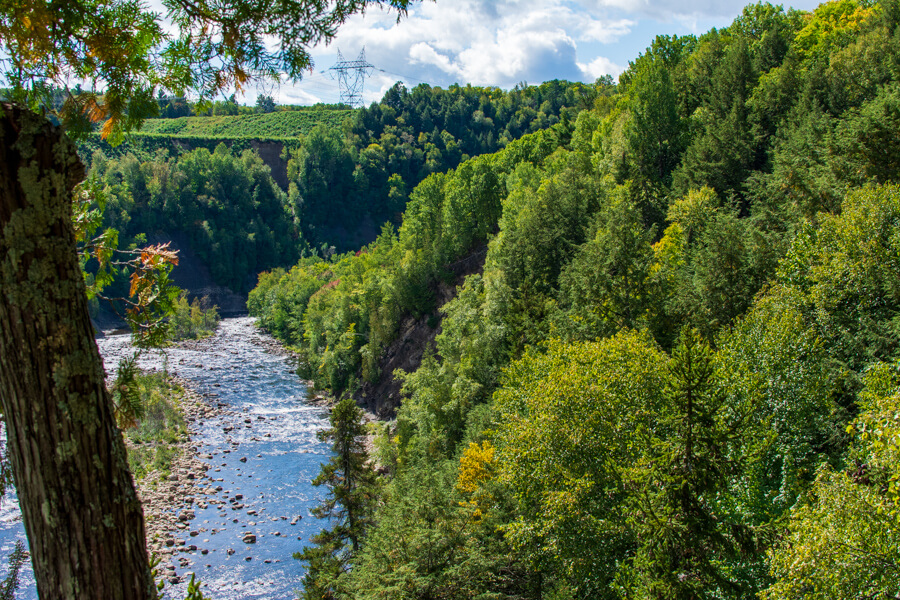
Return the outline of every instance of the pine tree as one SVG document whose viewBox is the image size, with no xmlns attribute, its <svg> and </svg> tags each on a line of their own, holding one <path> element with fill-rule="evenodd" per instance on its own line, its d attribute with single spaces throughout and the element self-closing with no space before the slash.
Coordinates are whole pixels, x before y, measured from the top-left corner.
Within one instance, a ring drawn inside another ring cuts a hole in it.
<svg viewBox="0 0 900 600">
<path fill-rule="evenodd" d="M 331 428 L 319 432 L 318 436 L 321 441 L 331 440 L 334 455 L 312 482 L 314 486 L 326 486 L 328 493 L 323 503 L 312 511 L 318 519 L 330 519 L 334 525 L 311 538 L 316 545 L 294 554 L 294 558 L 308 562 L 308 569 L 304 579 L 304 598 L 309 600 L 335 597 L 341 575 L 346 572 L 359 549 L 360 541 L 372 520 L 376 475 L 367 463 L 369 459 L 362 439 L 366 432 L 362 420 L 363 412 L 350 397 L 345 397 L 334 408 L 330 417 Z"/>
</svg>

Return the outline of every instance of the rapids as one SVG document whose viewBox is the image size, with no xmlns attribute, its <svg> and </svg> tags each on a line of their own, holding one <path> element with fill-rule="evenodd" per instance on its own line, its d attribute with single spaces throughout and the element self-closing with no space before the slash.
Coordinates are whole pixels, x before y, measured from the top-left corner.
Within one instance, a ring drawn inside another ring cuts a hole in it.
<svg viewBox="0 0 900 600">
<path fill-rule="evenodd" d="M 326 409 L 306 403 L 307 390 L 294 371 L 293 362 L 269 336 L 257 331 L 251 318 L 223 319 L 216 335 L 204 341 L 166 349 L 165 353 L 145 353 L 138 363 L 146 370 L 164 370 L 190 381 L 194 389 L 231 413 L 191 425 L 193 440 L 202 459 L 209 465 L 207 486 L 223 488 L 213 496 L 203 496 L 201 504 L 153 507 L 157 510 L 192 510 L 195 516 L 184 531 L 172 532 L 198 547 L 196 551 L 181 551 L 161 566 L 173 565 L 176 574 L 185 581 L 193 572 L 202 581 L 204 594 L 216 600 L 259 599 L 290 599 L 301 586 L 304 565 L 291 557 L 324 525 L 308 513 L 325 493 L 310 484 L 330 455 L 329 445 L 316 439 L 316 432 L 328 425 Z M 24 539 L 24 532 L 14 495 L 9 493 L 0 506 L 0 564 L 5 562 L 17 538 Z M 128 335 L 111 335 L 97 340 L 108 373 L 113 371 L 120 357 L 132 351 Z M 26 600 L 36 598 L 33 574 L 27 565 L 16 598 Z M 185 582 L 166 586 L 166 599 L 184 598 Z M 248 532 L 257 535 L 255 544 L 241 541 Z M 214 497 L 224 503 L 200 507 Z M 187 538 L 189 531 L 200 531 L 196 537 Z"/>
</svg>

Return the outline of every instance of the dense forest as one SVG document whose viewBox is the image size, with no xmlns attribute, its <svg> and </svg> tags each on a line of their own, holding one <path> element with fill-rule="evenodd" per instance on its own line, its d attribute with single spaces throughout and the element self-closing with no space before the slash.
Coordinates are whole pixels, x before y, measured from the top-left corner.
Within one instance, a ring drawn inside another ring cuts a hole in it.
<svg viewBox="0 0 900 600">
<path fill-rule="evenodd" d="M 319 549 L 307 551 L 306 598 L 886 598 L 900 593 L 898 370 L 900 287 L 900 3 L 836 0 L 807 13 L 761 3 L 748 6 L 731 26 L 696 36 L 660 36 L 619 77 L 577 95 L 590 106 L 576 114 L 551 101 L 541 131 L 483 105 L 455 131 L 451 110 L 440 120 L 428 108 L 447 91 L 401 90 L 356 117 L 344 138 L 321 129 L 295 157 L 291 197 L 304 196 L 308 210 L 317 210 L 310 182 L 350 185 L 350 180 L 310 179 L 321 156 L 342 156 L 356 186 L 374 155 L 380 176 L 367 203 L 399 211 L 383 176 L 396 173 L 411 191 L 399 227 L 386 225 L 377 239 L 355 253 L 303 257 L 293 268 L 262 274 L 248 304 L 263 326 L 300 352 L 301 374 L 344 398 L 366 383 L 398 376 L 405 395 L 394 420 L 380 427 L 374 457 L 384 475 L 348 497 L 333 535 L 318 536 Z M 385 351 L 410 315 L 440 332 L 417 370 L 383 373 Z M 436 294 L 465 259 L 480 263 L 443 307 Z M 400 167 L 389 166 L 405 144 L 413 153 Z"/>
<path fill-rule="evenodd" d="M 82 142 L 80 152 L 90 167 L 90 177 L 105 200 L 106 227 L 116 228 L 125 245 L 182 233 L 218 283 L 238 292 L 248 292 L 260 271 L 292 265 L 299 257 L 355 249 L 374 240 L 384 222 L 398 223 L 412 189 L 431 173 L 446 171 L 472 156 L 497 151 L 519 137 L 561 122 L 572 122 L 580 111 L 593 105 L 597 86 L 556 81 L 506 92 L 495 88 L 453 86 L 447 90 L 421 85 L 410 91 L 397 83 L 378 104 L 355 111 L 321 107 L 230 116 L 213 115 L 148 120 L 145 133 L 133 135 L 126 143 L 114 148 L 95 136 Z M 256 140 L 275 141 L 287 174 L 283 190 L 253 145 Z M 175 101 L 165 98 L 165 111 Z"/>
</svg>

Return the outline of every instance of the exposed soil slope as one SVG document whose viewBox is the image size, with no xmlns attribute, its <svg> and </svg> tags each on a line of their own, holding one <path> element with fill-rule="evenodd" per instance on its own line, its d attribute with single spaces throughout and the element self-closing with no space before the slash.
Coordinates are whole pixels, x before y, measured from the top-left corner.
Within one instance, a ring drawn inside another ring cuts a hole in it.
<svg viewBox="0 0 900 600">
<path fill-rule="evenodd" d="M 381 379 L 375 383 L 364 382 L 354 395 L 357 404 L 374 414 L 381 419 L 392 419 L 402 400 L 401 383 L 393 374 L 398 368 L 410 373 L 418 369 L 426 350 L 434 347 L 436 338 L 441 332 L 443 315 L 438 308 L 434 313 L 422 316 L 417 319 L 408 315 L 401 321 L 398 336 L 383 352 L 379 364 Z M 487 246 L 480 246 L 464 258 L 447 267 L 455 275 L 452 283 L 439 282 L 435 290 L 437 307 L 442 307 L 456 296 L 458 288 L 463 283 L 466 276 L 482 272 L 487 251 Z"/>
</svg>

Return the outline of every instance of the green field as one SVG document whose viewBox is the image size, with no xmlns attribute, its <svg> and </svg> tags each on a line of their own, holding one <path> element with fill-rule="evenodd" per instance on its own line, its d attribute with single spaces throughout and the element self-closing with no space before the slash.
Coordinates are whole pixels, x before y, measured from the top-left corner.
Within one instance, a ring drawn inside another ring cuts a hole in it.
<svg viewBox="0 0 900 600">
<path fill-rule="evenodd" d="M 311 108 L 307 110 L 281 111 L 259 114 L 231 116 L 208 116 L 182 117 L 174 119 L 152 119 L 145 121 L 141 129 L 127 135 L 125 142 L 113 148 L 95 133 L 79 141 L 79 152 L 84 160 L 89 163 L 94 152 L 100 150 L 108 157 L 120 157 L 130 153 L 145 161 L 159 156 L 161 149 L 166 155 L 175 156 L 192 149 L 204 147 L 211 151 L 223 141 L 236 152 L 251 148 L 251 141 L 274 140 L 284 142 L 285 146 L 298 145 L 300 136 L 308 134 L 318 123 L 340 132 L 343 120 L 351 115 L 351 110 Z"/>
<path fill-rule="evenodd" d="M 238 138 L 270 139 L 277 138 L 294 138 L 307 133 L 319 123 L 339 128 L 343 120 L 351 114 L 352 110 L 309 109 L 311 110 L 283 111 L 250 115 L 197 117 L 182 117 L 175 119 L 151 119 L 146 121 L 138 134 L 160 134 L 168 136 L 183 136 L 233 139 Z"/>
</svg>

